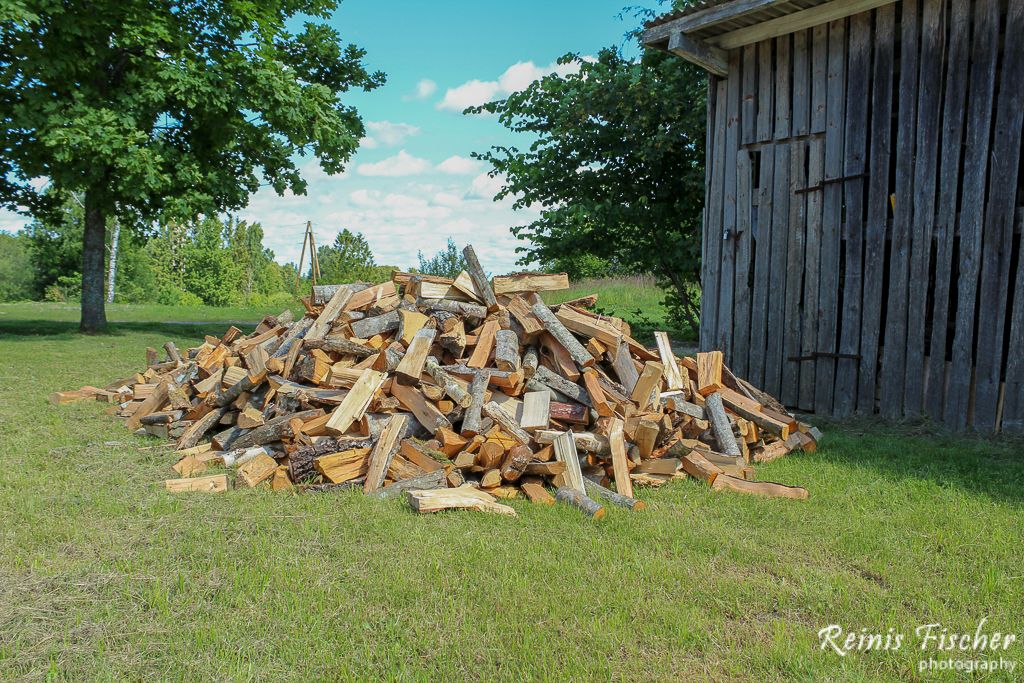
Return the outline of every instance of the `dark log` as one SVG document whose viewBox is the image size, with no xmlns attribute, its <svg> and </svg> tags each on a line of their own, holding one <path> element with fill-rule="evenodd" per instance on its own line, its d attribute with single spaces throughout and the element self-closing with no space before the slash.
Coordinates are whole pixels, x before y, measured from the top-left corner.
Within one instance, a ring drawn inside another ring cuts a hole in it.
<svg viewBox="0 0 1024 683">
<path fill-rule="evenodd" d="M 350 355 L 363 358 L 375 355 L 379 352 L 372 347 L 350 341 L 346 339 L 336 338 L 330 338 L 318 340 L 305 340 L 303 346 L 307 349 L 320 349 L 330 353 L 336 353 L 342 355 Z"/>
<path fill-rule="evenodd" d="M 192 425 L 184 432 L 178 440 L 176 446 L 178 450 L 194 447 L 205 434 L 208 431 L 218 424 L 220 420 L 230 409 L 226 407 L 222 407 L 211 411 L 202 417 L 194 421 Z M 219 447 L 218 450 L 224 450 Z"/>
<path fill-rule="evenodd" d="M 293 437 L 293 432 L 289 422 L 295 419 L 305 421 L 324 415 L 324 411 L 320 409 L 313 409 L 279 416 L 259 427 L 248 430 L 231 440 L 226 444 L 221 443 L 221 450 L 225 450 L 229 447 L 233 449 L 257 446 Z"/>
<path fill-rule="evenodd" d="M 427 490 L 447 488 L 447 481 L 445 472 L 443 468 L 420 476 L 396 482 L 368 494 L 372 498 L 387 499 L 400 497 L 405 492 L 411 490 Z"/>
<path fill-rule="evenodd" d="M 258 387 L 266 381 L 267 375 L 265 371 L 253 374 L 250 374 L 230 387 L 218 396 L 215 401 L 215 405 L 219 407 L 227 406 L 236 400 L 243 392 L 249 392 Z"/>
</svg>

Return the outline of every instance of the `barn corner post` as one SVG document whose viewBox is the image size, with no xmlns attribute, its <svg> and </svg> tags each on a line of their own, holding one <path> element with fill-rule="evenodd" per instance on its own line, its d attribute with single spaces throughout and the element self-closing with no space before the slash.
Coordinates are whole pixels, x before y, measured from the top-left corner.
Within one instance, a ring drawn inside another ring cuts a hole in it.
<svg viewBox="0 0 1024 683">
<path fill-rule="evenodd" d="M 879 413 L 889 420 L 929 416 L 955 429 L 1024 429 L 1024 327 L 1023 193 L 1019 179 L 1024 95 L 1016 85 L 1024 76 L 1024 42 L 1006 39 L 1024 31 L 1024 3 L 993 0 L 711 0 L 653 20 L 642 33 L 645 46 L 670 52 L 709 70 L 708 118 L 700 338 L 701 349 L 721 348 L 734 368 L 790 406 L 836 416 Z"/>
</svg>

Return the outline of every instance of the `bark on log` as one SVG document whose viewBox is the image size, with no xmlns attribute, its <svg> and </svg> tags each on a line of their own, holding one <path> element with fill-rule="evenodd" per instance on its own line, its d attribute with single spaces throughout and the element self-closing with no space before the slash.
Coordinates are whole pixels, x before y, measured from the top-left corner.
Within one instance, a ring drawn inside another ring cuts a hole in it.
<svg viewBox="0 0 1024 683">
<path fill-rule="evenodd" d="M 524 375 L 527 380 L 531 379 L 536 373 L 539 363 L 539 354 L 537 349 L 535 346 L 531 346 L 526 349 L 523 356 L 521 365 Z"/>
<path fill-rule="evenodd" d="M 585 477 L 584 484 L 587 492 L 590 496 L 603 499 L 614 505 L 636 511 L 644 510 L 646 506 L 644 502 L 628 496 L 612 491 Z"/>
<path fill-rule="evenodd" d="M 481 433 L 481 422 L 483 405 L 488 384 L 488 377 L 486 372 L 477 372 L 473 377 L 469 385 L 470 404 L 467 408 L 462 422 L 461 435 L 465 437 L 471 437 Z"/>
<path fill-rule="evenodd" d="M 564 486 L 557 489 L 556 498 L 559 502 L 570 505 L 577 508 L 589 517 L 599 520 L 605 516 L 605 511 L 604 507 L 584 494 L 568 486 Z"/>
<path fill-rule="evenodd" d="M 216 399 L 214 404 L 218 407 L 223 407 L 227 406 L 236 400 L 242 393 L 251 391 L 258 387 L 266 381 L 267 375 L 266 371 L 258 373 L 250 374 L 224 391 Z"/>
<path fill-rule="evenodd" d="M 716 392 L 705 397 L 705 412 L 711 424 L 712 431 L 718 444 L 720 451 L 728 455 L 741 456 L 742 452 L 732 432 L 732 425 L 725 412 L 721 396 Z"/>
<path fill-rule="evenodd" d="M 476 293 L 483 301 L 489 311 L 493 311 L 498 309 L 498 305 L 494 291 L 479 261 L 472 245 L 468 245 L 463 249 L 463 253 L 466 263 L 466 269 L 472 279 Z"/>
<path fill-rule="evenodd" d="M 182 435 L 177 442 L 176 449 L 178 450 L 195 447 L 204 434 L 218 424 L 223 415 L 227 413 L 229 409 L 226 407 L 222 407 L 211 411 L 201 418 L 195 421 Z"/>
<path fill-rule="evenodd" d="M 531 439 L 530 434 L 523 430 L 511 415 L 497 403 L 492 401 L 484 405 L 484 413 L 493 419 L 504 431 L 515 439 L 520 443 L 526 445 L 530 443 Z"/>
<path fill-rule="evenodd" d="M 292 437 L 293 431 L 289 423 L 292 419 L 299 419 L 303 421 L 322 416 L 325 412 L 320 409 L 309 410 L 280 416 L 271 420 L 262 426 L 252 429 L 232 440 L 227 444 L 221 444 L 223 451 L 229 447 L 233 449 L 257 446 Z"/>
<path fill-rule="evenodd" d="M 397 498 L 407 491 L 414 490 L 425 490 L 442 489 L 447 487 L 446 475 L 443 468 L 420 476 L 392 483 L 369 494 L 370 497 L 381 499 Z"/>
<path fill-rule="evenodd" d="M 400 317 L 396 309 L 385 314 L 367 318 L 351 323 L 350 327 L 355 338 L 368 339 L 378 334 L 382 334 L 399 329 Z"/>
<path fill-rule="evenodd" d="M 514 331 L 501 329 L 496 332 L 495 341 L 495 362 L 498 369 L 503 371 L 512 372 L 519 370 L 521 365 L 521 361 L 519 353 L 519 340 L 518 336 Z"/>
<path fill-rule="evenodd" d="M 546 330 L 563 346 L 573 359 L 581 368 L 593 365 L 596 360 L 562 323 L 558 320 L 548 307 L 542 302 L 537 302 L 531 309 L 538 318 L 544 325 Z"/>
<path fill-rule="evenodd" d="M 455 403 L 463 408 L 468 408 L 472 402 L 472 396 L 446 371 L 441 367 L 436 358 L 431 356 L 426 359 L 425 367 L 428 373 L 434 380 Z"/>
<path fill-rule="evenodd" d="M 375 355 L 378 351 L 371 347 L 353 342 L 346 339 L 333 338 L 318 340 L 306 340 L 303 345 L 306 349 L 321 349 L 330 353 L 336 353 L 342 355 L 352 355 L 360 358 L 364 358 Z"/>
<path fill-rule="evenodd" d="M 588 407 L 594 407 L 589 395 L 584 388 L 554 373 L 544 366 L 538 366 L 534 379 L 544 384 L 561 393 L 571 399 Z"/>
<path fill-rule="evenodd" d="M 487 310 L 484 306 L 463 302 L 453 301 L 445 299 L 421 299 L 417 302 L 419 306 L 428 310 L 444 311 L 459 316 L 464 317 L 469 320 L 471 324 L 484 320 L 487 316 Z"/>
</svg>

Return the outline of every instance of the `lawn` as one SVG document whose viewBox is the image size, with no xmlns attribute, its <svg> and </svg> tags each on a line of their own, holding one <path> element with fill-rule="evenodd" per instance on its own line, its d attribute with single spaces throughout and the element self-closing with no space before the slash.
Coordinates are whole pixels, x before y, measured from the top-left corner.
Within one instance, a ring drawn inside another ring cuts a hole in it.
<svg viewBox="0 0 1024 683">
<path fill-rule="evenodd" d="M 63 310 L 2 306 L 0 314 L 0 680 L 531 680 L 914 680 L 921 654 L 912 638 L 899 651 L 838 654 L 818 649 L 818 630 L 835 623 L 850 631 L 906 632 L 933 621 L 970 634 L 984 617 L 990 629 L 1021 634 L 1024 469 L 1019 442 L 949 437 L 921 428 L 884 429 L 869 423 L 826 424 L 820 450 L 757 467 L 760 478 L 808 487 L 810 501 L 764 500 L 711 492 L 693 481 L 639 493 L 649 506 L 637 514 L 614 509 L 602 523 L 584 519 L 575 509 L 538 507 L 516 500 L 517 519 L 466 512 L 415 517 L 401 501 L 378 502 L 353 493 L 296 495 L 240 490 L 221 495 L 172 495 L 161 489 L 174 457 L 154 441 L 132 436 L 97 403 L 49 406 L 48 392 L 105 382 L 139 368 L 146 348 L 171 339 L 184 348 L 204 332 L 222 333 L 224 324 L 166 325 L 181 312 L 145 308 L 147 320 L 121 325 L 109 336 L 81 338 Z M 987 676 L 988 680 L 1017 680 L 1024 661 L 1019 642 L 1002 654 L 1018 671 Z M 183 319 L 207 319 L 197 310 Z"/>
</svg>

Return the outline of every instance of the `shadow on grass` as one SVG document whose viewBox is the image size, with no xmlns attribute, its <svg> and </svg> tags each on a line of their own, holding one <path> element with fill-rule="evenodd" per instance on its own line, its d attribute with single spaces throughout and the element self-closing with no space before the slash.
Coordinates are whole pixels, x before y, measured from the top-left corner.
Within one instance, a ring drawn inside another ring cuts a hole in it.
<svg viewBox="0 0 1024 683">
<path fill-rule="evenodd" d="M 256 323 L 249 323 L 244 327 L 236 321 L 183 322 L 165 321 L 139 322 L 122 322 L 110 323 L 108 330 L 96 335 L 84 335 L 79 332 L 79 323 L 71 321 L 56 321 L 40 319 L 30 320 L 0 320 L 0 339 L 15 341 L 20 338 L 35 339 L 46 337 L 69 339 L 92 336 L 99 337 L 118 337 L 130 332 L 159 334 L 170 337 L 194 337 L 200 341 L 205 334 L 221 335 L 233 323 L 248 332 Z"/>
<path fill-rule="evenodd" d="M 817 455 L 820 460 L 851 466 L 872 468 L 884 476 L 901 479 L 930 481 L 942 487 L 954 487 L 1013 503 L 1024 504 L 1024 435 L 1014 434 L 1003 435 L 957 434 L 930 423 L 883 424 L 877 419 L 824 420 L 807 417 L 827 434 Z"/>
</svg>

